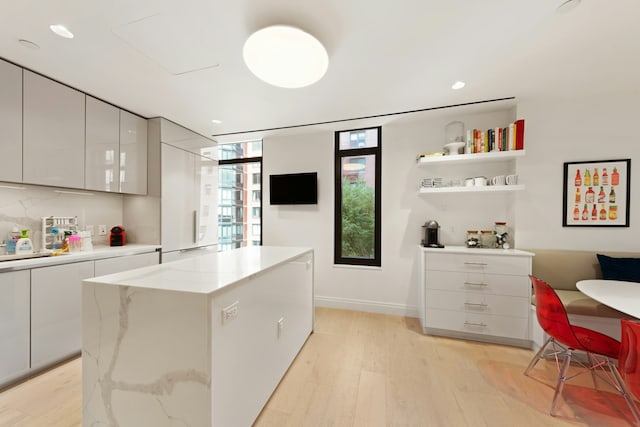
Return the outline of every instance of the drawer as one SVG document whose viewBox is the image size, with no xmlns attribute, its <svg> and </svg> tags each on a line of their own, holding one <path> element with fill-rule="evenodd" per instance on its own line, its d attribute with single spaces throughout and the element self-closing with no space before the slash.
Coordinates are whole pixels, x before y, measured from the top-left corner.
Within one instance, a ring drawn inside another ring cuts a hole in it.
<svg viewBox="0 0 640 427">
<path fill-rule="evenodd" d="M 493 274 L 474 271 L 475 272 L 457 272 L 430 270 L 426 272 L 426 288 L 454 291 L 474 291 L 488 294 L 503 295 L 507 295 L 530 298 L 531 292 L 531 285 L 529 277 L 525 275 L 518 276 Z"/>
<path fill-rule="evenodd" d="M 531 268 L 531 258 L 522 256 L 497 255 L 481 254 L 451 254 L 427 253 L 425 256 L 425 270 L 465 272 L 475 272 L 499 274 L 514 275 L 526 275 L 530 274 Z"/>
<path fill-rule="evenodd" d="M 528 319 L 484 314 L 464 313 L 454 311 L 434 309 L 428 309 L 426 315 L 426 327 L 439 329 L 456 331 L 470 334 L 487 335 L 528 340 Z"/>
<path fill-rule="evenodd" d="M 440 290 L 427 290 L 426 297 L 426 303 L 427 311 L 434 309 L 438 309 L 477 314 L 485 314 L 506 316 L 528 318 L 530 306 L 529 299 L 520 297 L 486 294 L 468 291 L 464 292 Z"/>
</svg>

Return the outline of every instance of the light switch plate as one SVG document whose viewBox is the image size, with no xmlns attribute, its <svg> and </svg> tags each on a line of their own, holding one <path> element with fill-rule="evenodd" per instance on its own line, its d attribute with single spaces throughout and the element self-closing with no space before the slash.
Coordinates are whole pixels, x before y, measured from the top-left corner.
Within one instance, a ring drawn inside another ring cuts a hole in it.
<svg viewBox="0 0 640 427">
<path fill-rule="evenodd" d="M 221 320 L 223 325 L 237 318 L 238 314 L 238 307 L 239 301 L 235 301 L 235 302 L 221 310 Z"/>
</svg>

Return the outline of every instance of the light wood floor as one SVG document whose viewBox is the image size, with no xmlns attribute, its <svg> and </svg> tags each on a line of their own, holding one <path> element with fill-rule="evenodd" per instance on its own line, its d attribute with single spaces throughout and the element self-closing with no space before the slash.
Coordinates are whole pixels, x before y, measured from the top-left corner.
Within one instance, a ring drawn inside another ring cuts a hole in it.
<svg viewBox="0 0 640 427">
<path fill-rule="evenodd" d="M 606 384 L 599 384 L 600 391 L 594 390 L 590 375 L 579 376 L 567 384 L 559 414 L 555 419 L 547 413 L 552 396 L 556 373 L 553 361 L 540 362 L 531 378 L 522 374 L 533 354 L 530 350 L 427 336 L 420 333 L 417 319 L 332 309 L 318 308 L 316 312 L 316 328 L 256 422 L 257 427 L 310 426 L 455 426 L 595 426 L 612 427 L 633 425 L 631 416 L 622 397 L 607 390 Z M 0 393 L 0 426 L 67 427 L 81 425 L 81 360 L 76 359 Z"/>
</svg>

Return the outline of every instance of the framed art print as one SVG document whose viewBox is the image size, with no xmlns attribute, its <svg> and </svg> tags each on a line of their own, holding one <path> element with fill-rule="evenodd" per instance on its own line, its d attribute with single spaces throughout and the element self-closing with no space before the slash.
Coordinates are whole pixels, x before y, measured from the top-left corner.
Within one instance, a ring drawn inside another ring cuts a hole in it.
<svg viewBox="0 0 640 427">
<path fill-rule="evenodd" d="M 604 226 L 629 227 L 630 173 L 630 159 L 615 160 L 568 162 L 564 162 L 563 186 L 563 226 Z"/>
</svg>

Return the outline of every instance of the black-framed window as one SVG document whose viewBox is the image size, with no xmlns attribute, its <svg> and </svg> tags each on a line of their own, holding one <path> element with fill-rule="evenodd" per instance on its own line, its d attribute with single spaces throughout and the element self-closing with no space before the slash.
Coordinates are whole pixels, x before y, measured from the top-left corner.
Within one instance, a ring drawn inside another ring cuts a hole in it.
<svg viewBox="0 0 640 427">
<path fill-rule="evenodd" d="M 348 130 L 335 132 L 335 197 L 334 264 L 381 266 L 381 145 L 382 141 L 381 126 L 372 128 Z"/>
</svg>

